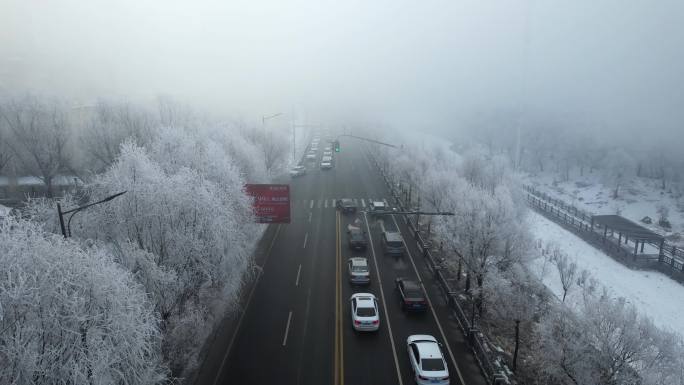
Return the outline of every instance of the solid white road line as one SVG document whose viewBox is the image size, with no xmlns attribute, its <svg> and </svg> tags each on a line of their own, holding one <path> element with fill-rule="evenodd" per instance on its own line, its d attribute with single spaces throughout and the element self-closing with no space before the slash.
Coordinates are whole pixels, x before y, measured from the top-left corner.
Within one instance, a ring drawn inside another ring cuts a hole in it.
<svg viewBox="0 0 684 385">
<path fill-rule="evenodd" d="M 399 385 L 403 385 L 403 381 L 401 375 L 396 348 L 394 341 L 393 333 L 391 327 L 389 314 L 386 304 L 387 302 L 385 298 L 384 291 L 382 287 L 382 282 L 381 277 L 373 244 L 370 228 L 369 228 L 366 214 L 364 211 L 364 221 L 366 225 L 367 230 L 367 234 L 369 238 L 373 260 L 380 290 L 383 308 L 388 329 L 395 365 L 397 377 Z"/>
<path fill-rule="evenodd" d="M 434 307 L 424 286 L 422 279 L 418 270 L 415 264 L 409 249 L 405 247 L 408 256 L 410 260 L 417 277 L 422 287 L 429 305 L 431 311 L 435 320 L 450 357 L 452 363 L 456 371 L 461 384 L 466 384 L 463 378 L 460 370 L 455 360 L 454 355 L 451 349 L 448 341 L 434 309 Z M 400 229 L 394 215 L 391 216 L 394 222 L 397 227 L 397 230 L 400 231 Z"/>
<path fill-rule="evenodd" d="M 302 268 L 301 263 L 299 266 L 297 275 L 295 285 L 297 286 L 299 285 L 299 281 L 301 272 L 301 266 Z"/>
<path fill-rule="evenodd" d="M 326 199 L 324 201 L 324 208 L 327 208 L 328 206 L 327 202 L 329 201 Z"/>
<path fill-rule="evenodd" d="M 216 385 L 223 371 L 225 364 L 227 358 L 230 353 L 238 332 L 239 331 L 245 315 L 247 312 L 252 299 L 256 288 L 258 285 L 264 269 L 271 253 L 272 248 L 279 233 L 281 227 L 278 225 L 276 232 L 274 236 L 267 252 L 266 258 L 263 264 L 259 270 L 253 286 L 248 297 L 247 302 L 238 322 L 236 329 L 232 336 L 226 351 L 223 358 L 218 372 L 213 382 L 213 385 Z"/>
<path fill-rule="evenodd" d="M 365 201 L 362 197 L 361 201 L 362 207 L 364 207 L 365 209 L 366 205 Z"/>
<path fill-rule="evenodd" d="M 290 323 L 291 323 L 292 311 L 290 311 L 288 317 L 287 323 L 283 340 L 282 345 L 282 346 L 286 346 L 287 339 L 289 331 Z"/>
<path fill-rule="evenodd" d="M 310 204 L 310 208 L 311 210 L 314 206 L 314 200 L 311 200 Z"/>
<path fill-rule="evenodd" d="M 303 246 L 303 248 L 306 248 L 306 246 L 308 238 L 308 231 L 305 235 Z"/>
</svg>

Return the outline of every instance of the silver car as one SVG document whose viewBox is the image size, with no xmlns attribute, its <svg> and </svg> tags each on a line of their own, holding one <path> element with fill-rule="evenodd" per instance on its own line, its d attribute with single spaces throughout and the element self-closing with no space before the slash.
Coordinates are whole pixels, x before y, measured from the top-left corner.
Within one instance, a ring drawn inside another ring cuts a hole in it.
<svg viewBox="0 0 684 385">
<path fill-rule="evenodd" d="M 353 257 L 348 260 L 348 267 L 349 279 L 350 283 L 355 284 L 370 284 L 370 275 L 368 263 L 367 259 L 362 257 Z"/>
</svg>

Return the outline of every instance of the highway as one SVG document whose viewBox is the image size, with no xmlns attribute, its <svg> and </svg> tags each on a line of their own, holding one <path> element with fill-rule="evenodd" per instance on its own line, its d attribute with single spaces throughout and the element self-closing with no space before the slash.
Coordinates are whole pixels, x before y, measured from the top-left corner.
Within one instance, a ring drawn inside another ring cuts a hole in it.
<svg viewBox="0 0 684 385">
<path fill-rule="evenodd" d="M 245 310 L 236 324 L 220 332 L 195 383 L 200 384 L 316 384 L 353 385 L 414 384 L 406 347 L 406 338 L 412 334 L 431 334 L 443 343 L 451 384 L 479 385 L 485 382 L 476 363 L 423 262 L 403 220 L 392 215 L 374 219 L 364 213 L 370 201 L 383 200 L 392 203 L 378 171 L 371 164 L 365 152 L 373 146 L 351 138 L 341 139 L 341 153 L 335 153 L 335 168 L 321 171 L 317 162 L 307 162 L 307 174 L 291 180 L 292 224 L 271 225 L 259 246 L 257 261 L 262 267 L 258 281 L 251 288 L 245 302 Z M 370 292 L 378 297 L 380 309 L 380 330 L 375 333 L 356 333 L 351 326 L 349 298 L 354 292 Z M 395 277 L 422 278 L 431 304 L 431 310 L 423 314 L 406 314 L 401 310 L 394 284 Z M 348 281 L 345 261 L 352 256 L 367 257 L 371 268 L 371 286 L 352 287 Z M 400 230 L 406 242 L 408 254 L 398 258 L 383 255 L 380 246 L 380 234 L 383 228 Z M 359 219 L 369 238 L 369 248 L 364 251 L 352 251 L 347 247 L 346 226 Z M 341 198 L 353 198 L 357 203 L 359 211 L 355 214 L 342 214 L 334 208 L 334 201 Z"/>
</svg>

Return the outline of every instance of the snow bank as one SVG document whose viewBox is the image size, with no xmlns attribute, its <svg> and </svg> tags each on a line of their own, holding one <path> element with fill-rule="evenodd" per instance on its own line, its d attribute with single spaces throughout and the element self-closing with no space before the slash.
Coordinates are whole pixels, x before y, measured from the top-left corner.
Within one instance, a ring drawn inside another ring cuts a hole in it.
<svg viewBox="0 0 684 385">
<path fill-rule="evenodd" d="M 530 228 L 535 238 L 541 239 L 543 243 L 553 242 L 573 260 L 577 263 L 579 270 L 586 269 L 616 297 L 624 297 L 643 314 L 650 316 L 658 327 L 681 332 L 684 328 L 684 307 L 681 302 L 684 297 L 684 287 L 662 273 L 649 271 L 632 270 L 614 260 L 573 234 L 535 212 L 530 212 L 529 219 Z M 545 285 L 561 298 L 563 293 L 556 266 L 541 256 L 533 262 L 533 268 Z M 566 301 L 573 306 L 581 301 L 579 289 L 575 286 L 570 292 Z"/>
</svg>

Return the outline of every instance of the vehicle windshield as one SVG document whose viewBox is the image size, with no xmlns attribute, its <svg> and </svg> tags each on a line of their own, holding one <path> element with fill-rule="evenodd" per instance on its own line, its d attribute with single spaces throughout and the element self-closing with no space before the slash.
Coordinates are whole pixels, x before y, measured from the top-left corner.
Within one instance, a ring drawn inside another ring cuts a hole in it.
<svg viewBox="0 0 684 385">
<path fill-rule="evenodd" d="M 396 248 L 401 248 L 403 245 L 401 241 L 388 241 L 387 244 L 389 247 Z"/>
<path fill-rule="evenodd" d="M 442 371 L 445 369 L 443 360 L 438 358 L 427 358 L 421 360 L 421 366 L 422 370 L 427 371 Z"/>
</svg>

